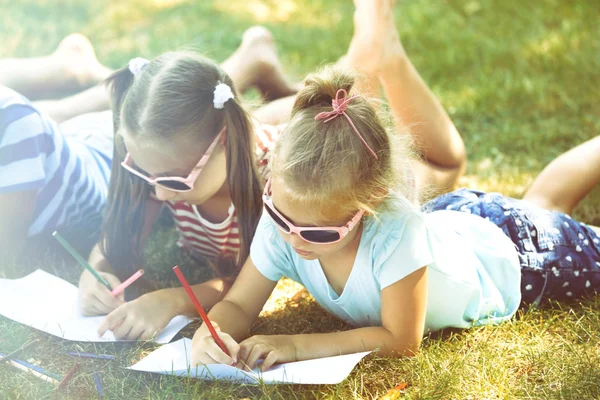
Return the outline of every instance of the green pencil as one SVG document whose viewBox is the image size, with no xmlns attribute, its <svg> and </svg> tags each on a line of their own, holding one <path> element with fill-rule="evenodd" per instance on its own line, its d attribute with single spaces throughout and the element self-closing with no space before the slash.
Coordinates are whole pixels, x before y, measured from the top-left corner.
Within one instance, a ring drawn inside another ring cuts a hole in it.
<svg viewBox="0 0 600 400">
<path fill-rule="evenodd" d="M 80 265 L 86 269 L 101 283 L 106 286 L 109 291 L 112 291 L 112 289 L 108 282 L 101 276 L 99 275 L 97 271 L 88 264 L 76 251 L 62 236 L 55 231 L 52 235 L 56 238 L 63 247 L 70 253 L 72 257 L 76 259 Z"/>
</svg>

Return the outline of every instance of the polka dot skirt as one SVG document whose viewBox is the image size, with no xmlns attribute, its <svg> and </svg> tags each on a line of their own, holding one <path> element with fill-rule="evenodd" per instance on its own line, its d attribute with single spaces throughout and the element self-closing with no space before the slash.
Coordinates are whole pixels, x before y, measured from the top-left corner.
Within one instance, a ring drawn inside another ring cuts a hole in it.
<svg viewBox="0 0 600 400">
<path fill-rule="evenodd" d="M 509 198 L 496 193 L 487 193 L 464 189 L 438 196 L 423 206 L 425 213 L 440 210 L 452 210 L 469 213 L 480 216 L 500 227 L 513 242 L 518 250 L 522 273 L 521 291 L 524 303 L 538 303 L 544 299 L 565 300 L 583 297 L 600 290 L 600 238 L 595 231 L 584 224 L 574 220 L 566 214 L 544 210 L 525 201 Z"/>
</svg>

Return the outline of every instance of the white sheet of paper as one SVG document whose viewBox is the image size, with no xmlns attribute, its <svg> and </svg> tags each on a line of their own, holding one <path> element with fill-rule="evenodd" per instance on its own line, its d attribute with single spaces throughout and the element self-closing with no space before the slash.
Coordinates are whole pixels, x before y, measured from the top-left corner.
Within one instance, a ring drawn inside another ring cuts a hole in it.
<svg viewBox="0 0 600 400">
<path fill-rule="evenodd" d="M 184 338 L 172 343 L 162 346 L 134 365 L 128 368 L 137 371 L 158 373 L 168 375 L 186 376 L 209 380 L 224 379 L 247 383 L 257 383 L 261 378 L 264 383 L 323 384 L 336 384 L 344 380 L 360 360 L 371 352 L 365 352 L 339 356 L 281 364 L 276 366 L 265 372 L 255 369 L 252 373 L 243 371 L 231 366 L 216 364 L 190 368 L 189 362 L 191 347 L 191 339 Z"/>
<path fill-rule="evenodd" d="M 101 337 L 96 333 L 105 316 L 85 317 L 80 314 L 78 303 L 78 289 L 73 285 L 53 275 L 41 270 L 37 270 L 27 276 L 16 280 L 0 279 L 0 315 L 67 340 L 97 342 L 118 342 L 112 332 L 108 331 Z M 167 343 L 184 327 L 192 321 L 188 317 L 178 316 L 171 320 L 170 324 L 154 339 L 158 343 Z"/>
</svg>

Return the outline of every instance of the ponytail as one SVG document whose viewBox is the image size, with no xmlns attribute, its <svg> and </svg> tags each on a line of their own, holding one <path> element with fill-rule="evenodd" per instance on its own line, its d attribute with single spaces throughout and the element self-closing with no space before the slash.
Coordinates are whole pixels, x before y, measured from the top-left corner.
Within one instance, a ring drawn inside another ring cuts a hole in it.
<svg viewBox="0 0 600 400">
<path fill-rule="evenodd" d="M 233 204 L 236 211 L 239 223 L 240 247 L 237 259 L 226 253 L 219 256 L 217 263 L 217 273 L 222 277 L 235 277 L 250 254 L 250 245 L 254 236 L 262 211 L 262 184 L 256 168 L 253 125 L 249 116 L 237 100 L 225 102 L 224 107 L 226 112 L 225 121 L 227 128 L 226 153 L 227 165 L 227 178 Z M 230 81 L 226 83 L 233 87 Z"/>
<path fill-rule="evenodd" d="M 113 122 L 115 135 L 114 146 L 114 151 L 108 195 L 102 227 L 100 242 L 100 250 L 111 265 L 119 267 L 114 270 L 128 276 L 136 270 L 136 265 L 140 263 L 142 229 L 143 231 L 145 205 L 150 193 L 150 188 L 138 178 L 124 171 L 120 164 L 124 159 L 127 152 L 122 137 L 118 134 L 120 126 L 120 114 L 127 94 L 135 78 L 127 66 L 109 76 L 105 83 L 109 89 L 113 114 Z"/>
</svg>

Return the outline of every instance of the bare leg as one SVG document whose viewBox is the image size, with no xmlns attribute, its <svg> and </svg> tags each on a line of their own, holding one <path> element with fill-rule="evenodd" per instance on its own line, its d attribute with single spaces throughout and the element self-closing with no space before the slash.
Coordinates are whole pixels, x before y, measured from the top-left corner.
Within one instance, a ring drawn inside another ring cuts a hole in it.
<svg viewBox="0 0 600 400">
<path fill-rule="evenodd" d="M 380 84 L 377 74 L 370 74 L 368 70 L 361 68 L 361 63 L 365 60 L 360 60 L 360 54 L 351 50 L 358 47 L 356 32 L 355 33 L 348 53 L 339 59 L 336 65 L 343 69 L 344 68 L 352 69 L 358 75 L 354 87 L 356 91 L 367 97 L 376 98 L 380 98 Z M 295 98 L 295 94 L 269 102 L 253 112 L 253 115 L 261 122 L 272 125 L 278 125 L 289 121 Z M 300 89 L 303 85 L 301 83 L 296 85 L 290 85 L 285 82 L 288 88 Z M 228 61 L 235 59 L 233 55 Z M 281 77 L 276 80 L 282 80 Z"/>
<path fill-rule="evenodd" d="M 266 105 L 259 119 L 265 123 L 274 124 L 283 123 L 288 119 L 294 97 L 288 95 L 296 92 L 296 88 L 289 84 L 285 78 L 275 51 L 273 39 L 269 31 L 261 27 L 252 27 L 245 32 L 241 45 L 232 56 L 223 62 L 222 67 L 230 75 L 238 89 L 242 92 L 256 85 L 262 93 L 269 98 L 287 96 L 287 98 L 274 101 Z M 82 92 L 66 98 L 58 100 L 39 101 L 34 104 L 59 123 L 85 113 L 107 110 L 110 106 L 108 94 L 103 86 L 99 85 Z"/>
<path fill-rule="evenodd" d="M 298 88 L 290 84 L 286 79 L 277 56 L 273 37 L 267 28 L 259 26 L 249 28 L 244 34 L 241 45 L 221 66 L 233 80 L 238 90 L 243 92 L 253 86 L 257 87 L 266 101 L 270 101 L 295 94 Z"/>
<path fill-rule="evenodd" d="M 270 98 L 285 96 L 295 93 L 296 89 L 286 81 L 276 54 L 272 36 L 268 30 L 262 27 L 252 27 L 245 32 L 241 45 L 232 56 L 222 63 L 222 67 L 232 78 L 237 88 L 242 92 L 253 86 L 258 86 L 264 95 Z M 107 110 L 110 106 L 108 95 L 104 87 L 100 85 L 66 98 L 58 100 L 39 101 L 34 104 L 59 123 L 85 113 Z M 268 105 L 269 114 L 264 113 L 264 122 L 275 124 L 286 120 L 268 117 L 272 111 L 274 116 L 286 114 L 278 111 L 282 106 L 277 101 Z M 283 102 L 283 109 L 291 110 L 291 103 L 289 107 Z"/>
<path fill-rule="evenodd" d="M 600 181 L 600 135 L 572 149 L 553 160 L 538 176 L 524 197 L 524 199 L 546 209 L 571 214 L 574 208 Z"/>
<path fill-rule="evenodd" d="M 104 111 L 110 109 L 110 104 L 108 91 L 104 85 L 100 84 L 84 91 L 63 99 L 57 100 L 50 100 L 34 102 L 35 106 L 44 112 L 58 123 L 60 123 L 82 114 L 93 112 Z"/>
<path fill-rule="evenodd" d="M 222 67 L 232 78 L 237 88 L 242 92 L 253 86 L 258 86 L 262 93 L 269 98 L 285 96 L 296 92 L 295 88 L 286 81 L 276 54 L 272 36 L 268 30 L 262 27 L 252 27 L 245 32 L 241 45 L 232 56 L 222 63 Z M 85 113 L 107 110 L 110 106 L 108 95 L 103 86 L 95 86 L 85 91 L 63 99 L 36 102 L 35 105 L 44 111 L 57 122 L 62 122 Z M 276 123 L 275 119 L 265 118 L 265 123 Z M 274 104 L 269 106 L 271 110 L 279 108 L 278 104 Z"/>
<path fill-rule="evenodd" d="M 271 125 L 277 125 L 285 123 L 290 120 L 291 112 L 295 100 L 295 96 L 289 96 L 271 102 L 260 107 L 252 113 L 260 122 Z"/>
<path fill-rule="evenodd" d="M 391 0 L 355 0 L 355 34 L 348 53 L 356 62 L 360 69 L 374 75 L 378 75 L 394 117 L 404 127 L 408 127 L 423 158 L 414 168 L 418 187 L 436 191 L 450 190 L 466 168 L 466 151 L 462 138 L 441 104 L 422 79 L 406 54 L 399 39 L 394 19 L 393 8 L 395 2 Z"/>
<path fill-rule="evenodd" d="M 294 95 L 272 101 L 260 107 L 252 113 L 262 123 L 273 125 L 279 125 L 289 121 L 295 99 Z M 378 98 L 380 89 L 378 77 L 364 74 L 359 70 L 355 85 L 356 91 L 367 97 Z M 337 64 L 343 68 L 352 68 L 347 57 L 342 57 Z"/>
<path fill-rule="evenodd" d="M 97 59 L 92 45 L 86 37 L 80 34 L 71 34 L 62 40 L 55 52 L 48 56 L 19 59 L 0 59 L 0 84 L 11 88 L 31 99 L 37 99 L 43 97 L 54 96 L 80 90 L 96 84 L 103 80 L 110 74 L 111 70 L 103 66 Z"/>
</svg>

